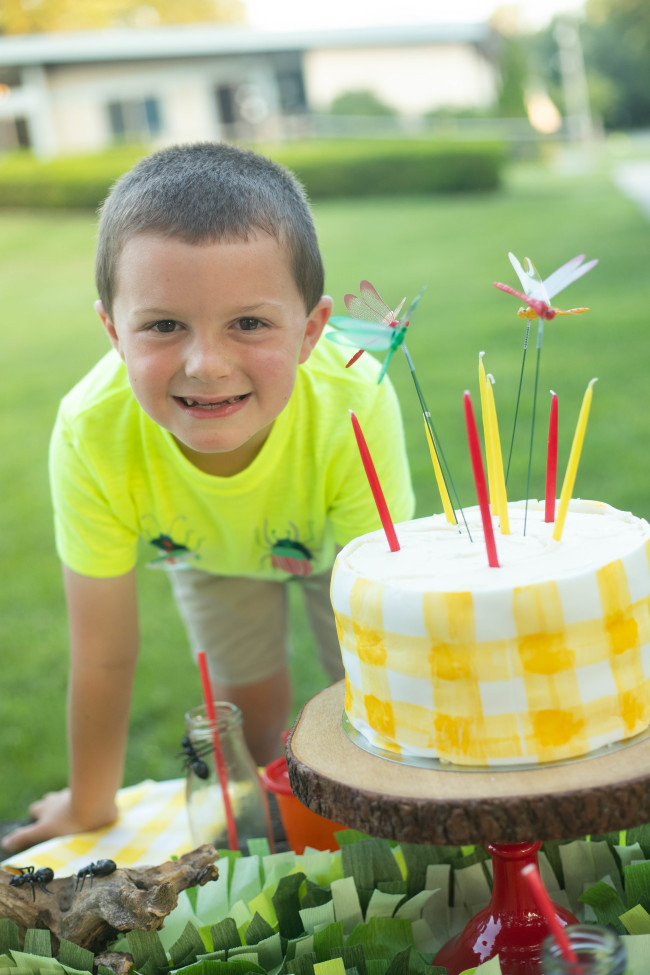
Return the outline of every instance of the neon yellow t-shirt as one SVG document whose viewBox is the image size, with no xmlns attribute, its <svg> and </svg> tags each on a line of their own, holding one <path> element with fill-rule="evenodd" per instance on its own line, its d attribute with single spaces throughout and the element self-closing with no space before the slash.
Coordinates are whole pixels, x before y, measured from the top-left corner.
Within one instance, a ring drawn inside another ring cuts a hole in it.
<svg viewBox="0 0 650 975">
<path fill-rule="evenodd" d="M 151 420 L 141 409 L 130 388 L 124 364 L 112 350 L 63 398 L 51 440 L 50 467 L 57 550 L 64 564 L 76 572 L 97 578 L 125 574 L 137 563 L 139 539 L 145 542 L 147 564 L 165 567 L 192 566 L 215 574 L 281 580 L 331 568 L 336 544 L 343 545 L 356 536 L 382 527 L 361 461 L 347 410 L 354 410 L 366 438 L 394 522 L 412 518 L 414 504 L 398 402 L 388 378 L 377 384 L 378 363 L 366 354 L 350 370 L 345 369 L 346 353 L 322 339 L 299 371 L 290 401 L 276 420 L 264 446 L 246 470 L 227 478 L 203 473 L 185 458 L 170 433 Z"/>
</svg>

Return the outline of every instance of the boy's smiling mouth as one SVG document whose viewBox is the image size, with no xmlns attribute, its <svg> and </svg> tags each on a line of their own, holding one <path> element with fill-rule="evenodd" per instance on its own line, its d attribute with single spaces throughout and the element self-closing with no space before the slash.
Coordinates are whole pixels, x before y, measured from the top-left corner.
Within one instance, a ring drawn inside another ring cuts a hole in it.
<svg viewBox="0 0 650 975">
<path fill-rule="evenodd" d="M 215 410 L 233 405 L 239 403 L 248 398 L 251 394 L 241 394 L 218 400 L 200 400 L 190 397 L 178 396 L 174 397 L 183 407 L 195 409 Z"/>
</svg>

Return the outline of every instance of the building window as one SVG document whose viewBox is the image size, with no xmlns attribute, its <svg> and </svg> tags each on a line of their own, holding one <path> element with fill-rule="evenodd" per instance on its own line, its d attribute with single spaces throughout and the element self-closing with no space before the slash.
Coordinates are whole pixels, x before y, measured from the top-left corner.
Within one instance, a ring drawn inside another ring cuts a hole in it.
<svg viewBox="0 0 650 975">
<path fill-rule="evenodd" d="M 16 117 L 15 122 L 16 140 L 20 148 L 30 148 L 31 142 L 28 123 L 26 118 L 22 117 Z"/>
<path fill-rule="evenodd" d="M 216 88 L 216 101 L 220 122 L 226 126 L 231 125 L 248 126 L 253 128 L 266 120 L 269 114 L 268 102 L 257 85 L 250 83 L 222 84 Z"/>
<path fill-rule="evenodd" d="M 21 77 L 20 70 L 15 67 L 0 67 L 0 85 L 9 88 L 18 88 L 21 84 Z"/>
<path fill-rule="evenodd" d="M 227 125 L 236 122 L 236 117 L 235 96 L 236 86 L 232 85 L 220 85 L 216 90 L 216 94 L 219 117 L 222 122 Z"/>
<path fill-rule="evenodd" d="M 307 109 L 307 103 L 302 70 L 298 68 L 292 69 L 278 70 L 277 77 L 281 110 L 283 114 L 290 115 L 304 113 Z"/>
<path fill-rule="evenodd" d="M 31 145 L 28 123 L 25 117 L 17 117 L 13 119 L 0 120 L 0 151 L 11 151 L 17 149 L 29 149 Z"/>
<path fill-rule="evenodd" d="M 115 101 L 108 104 L 109 123 L 114 140 L 118 142 L 131 142 L 154 136 L 160 133 L 162 126 L 160 106 L 158 99 L 151 98 L 123 101 Z"/>
</svg>

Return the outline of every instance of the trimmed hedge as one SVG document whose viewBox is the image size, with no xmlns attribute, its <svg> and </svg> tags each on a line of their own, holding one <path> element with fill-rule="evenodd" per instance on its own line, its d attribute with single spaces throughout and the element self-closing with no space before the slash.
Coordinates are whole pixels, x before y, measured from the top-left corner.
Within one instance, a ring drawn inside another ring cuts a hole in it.
<svg viewBox="0 0 650 975">
<path fill-rule="evenodd" d="M 486 191 L 499 188 L 506 157 L 505 145 L 498 143 L 455 143 L 442 140 L 401 140 L 397 141 L 369 140 L 354 142 L 307 142 L 293 146 L 269 148 L 264 151 L 296 173 L 312 198 L 352 197 L 378 195 L 421 194 Z"/>
<path fill-rule="evenodd" d="M 498 189 L 506 156 L 504 145 L 497 143 L 457 143 L 456 142 L 404 140 L 317 141 L 256 148 L 291 169 L 303 183 L 312 199 L 340 197 L 485 191 Z M 130 147 L 96 155 L 67 157 L 41 162 L 28 153 L 15 153 L 0 159 L 0 207 L 63 208 L 95 209 L 105 197 L 112 183 L 150 150 Z"/>
<path fill-rule="evenodd" d="M 45 162 L 40 161 L 27 152 L 14 153 L 0 159 L 0 207 L 56 208 L 75 209 L 95 209 L 106 196 L 110 187 L 119 176 L 133 166 L 148 150 L 141 148 L 113 151 L 96 155 L 61 157 Z"/>
</svg>

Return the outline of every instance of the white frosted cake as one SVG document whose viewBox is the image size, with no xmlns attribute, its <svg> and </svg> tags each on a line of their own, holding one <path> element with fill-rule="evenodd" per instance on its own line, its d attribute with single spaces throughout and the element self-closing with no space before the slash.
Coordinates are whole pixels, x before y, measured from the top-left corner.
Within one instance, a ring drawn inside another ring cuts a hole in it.
<svg viewBox="0 0 650 975">
<path fill-rule="evenodd" d="M 346 676 L 345 712 L 352 725 L 372 746 L 404 755 L 434 758 L 461 765 L 492 766 L 538 763 L 574 758 L 639 734 L 650 724 L 650 524 L 600 502 L 573 500 L 570 504 L 560 542 L 552 540 L 553 524 L 544 523 L 544 505 L 530 500 L 523 536 L 524 502 L 509 503 L 510 535 L 495 534 L 500 567 L 488 567 L 479 508 L 464 509 L 473 542 L 463 526 L 449 525 L 443 514 L 396 525 L 401 550 L 390 553 L 383 530 L 354 539 L 339 553 L 333 573 L 331 590 Z"/>
</svg>

